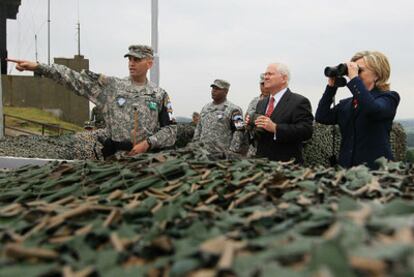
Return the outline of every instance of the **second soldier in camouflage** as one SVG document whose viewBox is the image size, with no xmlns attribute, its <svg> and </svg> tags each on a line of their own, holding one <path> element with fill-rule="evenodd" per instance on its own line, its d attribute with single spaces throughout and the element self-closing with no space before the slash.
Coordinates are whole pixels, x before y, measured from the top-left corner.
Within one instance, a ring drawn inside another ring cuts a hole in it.
<svg viewBox="0 0 414 277">
<path fill-rule="evenodd" d="M 239 153 L 243 153 L 246 144 L 243 129 L 243 114 L 241 108 L 227 100 L 227 95 L 230 85 L 227 81 L 218 79 L 211 84 L 213 101 L 204 106 L 200 114 L 200 120 L 195 130 L 193 141 L 203 143 L 204 147 L 211 153 L 224 153 L 228 152 Z"/>
</svg>

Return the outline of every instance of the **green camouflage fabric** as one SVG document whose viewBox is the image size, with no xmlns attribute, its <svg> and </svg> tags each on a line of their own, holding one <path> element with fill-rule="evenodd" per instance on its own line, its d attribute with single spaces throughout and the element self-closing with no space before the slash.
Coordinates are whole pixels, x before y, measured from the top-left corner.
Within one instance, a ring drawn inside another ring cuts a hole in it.
<svg viewBox="0 0 414 277">
<path fill-rule="evenodd" d="M 123 56 L 126 57 L 130 56 L 135 57 L 139 59 L 149 58 L 153 58 L 153 50 L 151 47 L 144 45 L 132 45 L 128 47 L 129 52 Z"/>
<path fill-rule="evenodd" d="M 251 118 L 255 113 L 256 111 L 256 107 L 258 103 L 261 99 L 259 95 L 258 97 L 253 98 L 251 102 L 249 104 L 246 113 L 247 116 L 248 114 Z M 247 153 L 247 157 L 253 157 L 256 155 L 257 149 L 256 141 L 253 141 L 253 143 L 250 143 L 248 149 Z"/>
<path fill-rule="evenodd" d="M 258 103 L 261 99 L 261 96 L 256 96 L 258 97 L 253 98 L 249 104 L 246 112 L 246 116 L 249 115 L 250 117 L 256 112 L 256 108 Z M 257 150 L 257 145 L 254 144 L 258 142 L 253 142 L 253 144 L 249 144 L 247 153 L 247 157 L 255 157 Z M 259 84 L 263 84 L 264 82 L 264 73 L 261 73 L 259 77 Z"/>
<path fill-rule="evenodd" d="M 105 128 L 105 120 L 101 110 L 96 106 L 92 109 L 91 113 L 91 117 L 90 120 L 95 123 L 94 124 L 96 128 Z"/>
<path fill-rule="evenodd" d="M 263 73 L 259 75 L 261 76 L 259 77 L 260 81 L 260 82 L 258 83 L 263 84 L 265 80 L 265 74 Z"/>
<path fill-rule="evenodd" d="M 226 101 L 218 105 L 217 105 L 212 102 L 204 106 L 200 114 L 200 121 L 195 130 L 193 141 L 196 142 L 202 142 L 207 151 L 214 153 L 230 151 L 230 152 L 241 153 L 246 143 L 244 132 L 235 130 L 233 126 L 232 115 L 236 113 L 243 115 L 242 110 L 240 107 L 226 100 Z"/>
<path fill-rule="evenodd" d="M 414 276 L 414 234 L 413 230 L 414 208 L 414 166 L 408 163 L 388 163 L 383 159 L 378 160 L 380 167 L 376 172 L 361 165 L 350 169 L 317 167 L 304 167 L 288 162 L 281 163 L 262 159 L 214 160 L 207 157 L 202 148 L 166 150 L 159 153 L 146 153 L 118 161 L 90 161 L 54 162 L 41 166 L 27 166 L 7 172 L 0 172 L 0 276 L 86 276 L 135 276 L 139 277 L 178 276 L 235 276 L 239 277 L 296 276 L 300 277 L 349 276 Z"/>
<path fill-rule="evenodd" d="M 260 99 L 260 97 L 258 96 L 254 98 L 253 98 L 251 102 L 249 104 L 247 109 L 246 114 L 250 115 L 256 112 L 256 107 Z"/>
<path fill-rule="evenodd" d="M 134 141 L 134 135 L 135 117 L 137 121 L 136 143 L 148 138 L 151 142 L 152 148 L 159 148 L 168 147 L 174 145 L 176 138 L 176 126 L 172 125 L 161 126 L 159 114 L 163 111 L 168 112 L 169 121 L 172 121 L 172 109 L 170 100 L 166 91 L 149 82 L 142 86 L 138 86 L 134 84 L 129 77 L 123 79 L 115 77 L 109 77 L 86 70 L 79 73 L 64 66 L 55 64 L 49 66 L 42 63 L 35 72 L 53 80 L 65 86 L 74 91 L 77 95 L 84 96 L 94 103 L 101 109 L 106 123 L 108 136 L 115 141 Z"/>
<path fill-rule="evenodd" d="M 216 79 L 211 85 L 212 88 L 213 86 L 217 87 L 221 89 L 227 89 L 227 91 L 230 87 L 230 83 L 224 80 L 220 79 Z"/>
</svg>

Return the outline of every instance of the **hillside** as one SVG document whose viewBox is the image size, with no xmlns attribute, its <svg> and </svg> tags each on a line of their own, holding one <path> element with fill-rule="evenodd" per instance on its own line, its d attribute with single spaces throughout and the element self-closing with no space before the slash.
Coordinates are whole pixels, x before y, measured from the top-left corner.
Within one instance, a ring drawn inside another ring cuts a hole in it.
<svg viewBox="0 0 414 277">
<path fill-rule="evenodd" d="M 406 119 L 402 120 L 397 120 L 397 122 L 399 122 L 404 128 L 407 133 L 414 133 L 414 119 Z"/>
<path fill-rule="evenodd" d="M 40 122 L 46 124 L 54 125 L 61 128 L 67 129 L 73 132 L 82 131 L 83 128 L 74 124 L 66 122 L 62 120 L 50 113 L 36 108 L 5 107 L 4 108 L 4 112 L 6 115 L 5 126 L 15 128 L 37 134 L 41 134 L 42 130 L 42 126 L 39 124 L 25 122 L 25 121 L 6 116 L 7 115 L 26 119 L 37 122 Z M 56 131 L 50 130 L 46 130 L 45 133 L 49 135 L 56 135 Z"/>
</svg>

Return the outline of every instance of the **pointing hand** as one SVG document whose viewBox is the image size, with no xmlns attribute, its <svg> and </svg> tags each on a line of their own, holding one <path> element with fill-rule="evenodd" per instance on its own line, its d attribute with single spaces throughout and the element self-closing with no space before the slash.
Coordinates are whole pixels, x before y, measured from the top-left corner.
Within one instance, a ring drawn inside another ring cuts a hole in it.
<svg viewBox="0 0 414 277">
<path fill-rule="evenodd" d="M 7 57 L 6 61 L 11 62 L 16 64 L 16 69 L 19 71 L 24 71 L 26 70 L 33 71 L 38 68 L 38 63 L 29 61 L 13 59 L 8 59 Z"/>
</svg>

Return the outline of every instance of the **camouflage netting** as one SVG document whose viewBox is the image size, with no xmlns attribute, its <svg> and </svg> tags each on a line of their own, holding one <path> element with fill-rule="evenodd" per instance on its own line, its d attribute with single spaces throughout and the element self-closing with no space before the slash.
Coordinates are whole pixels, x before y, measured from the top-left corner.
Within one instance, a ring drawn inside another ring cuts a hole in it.
<svg viewBox="0 0 414 277">
<path fill-rule="evenodd" d="M 69 160 L 102 159 L 100 150 L 102 146 L 98 141 L 98 136 L 104 136 L 105 132 L 104 129 L 98 129 L 93 131 L 87 131 L 79 132 L 74 135 L 65 135 L 58 137 L 32 136 L 6 137 L 2 140 L 0 140 L 0 156 L 10 156 L 17 157 L 38 158 L 61 159 Z M 194 133 L 194 127 L 190 124 L 178 124 L 176 147 L 184 147 L 191 141 Z"/>
<path fill-rule="evenodd" d="M 192 139 L 194 135 L 195 130 L 195 126 L 190 123 L 186 124 L 177 124 L 177 138 L 176 145 L 178 148 L 185 147 Z"/>
<path fill-rule="evenodd" d="M 332 149 L 333 145 L 333 130 L 335 127 L 335 147 L 334 151 L 336 159 L 338 156 L 340 147 L 341 137 L 338 126 L 329 126 L 316 123 L 314 125 L 314 131 L 312 139 L 305 144 L 304 151 L 304 157 L 305 165 L 309 166 L 312 165 L 321 165 L 328 166 L 330 165 L 329 160 L 333 153 Z M 400 123 L 394 123 L 392 129 L 390 136 L 390 142 L 395 161 L 404 161 L 405 159 L 407 149 L 406 134 L 403 127 Z"/>
<path fill-rule="evenodd" d="M 390 139 L 392 151 L 394 155 L 396 161 L 403 161 L 406 159 L 407 147 L 407 136 L 403 126 L 399 123 L 394 123 L 393 126 L 392 131 L 390 135 Z"/>
<path fill-rule="evenodd" d="M 104 132 L 103 128 L 95 131 L 86 131 L 77 133 L 73 135 L 65 135 L 58 137 L 33 136 L 6 137 L 0 141 L 0 156 L 10 156 L 17 157 L 38 158 L 63 159 L 67 160 L 78 159 L 82 160 L 87 159 L 94 159 L 101 158 L 100 151 L 94 151 L 94 147 L 99 150 L 100 145 L 97 141 L 97 137 Z M 97 152 L 98 155 L 94 154 Z"/>
<path fill-rule="evenodd" d="M 132 158 L 113 162 L 81 161 L 70 163 L 50 163 L 41 167 L 29 166 L 0 174 L 0 276 L 258 276 L 414 276 L 414 169 L 412 164 L 380 162 L 382 167 L 376 171 L 369 171 L 364 165 L 347 170 L 337 170 L 320 166 L 307 168 L 288 163 L 270 162 L 264 159 L 236 160 L 211 160 L 202 149 L 184 148 L 155 154 L 145 154 Z"/>
<path fill-rule="evenodd" d="M 80 160 L 101 158 L 100 150 L 101 146 L 97 141 L 97 137 L 103 133 L 103 129 L 92 132 L 81 132 L 74 135 L 66 135 L 59 138 L 41 137 L 36 136 L 30 137 L 6 138 L 0 142 L 0 156 L 9 156 L 32 157 L 58 159 L 78 159 Z M 329 159 L 332 155 L 332 127 L 315 123 L 314 128 L 314 133 L 312 139 L 305 144 L 304 153 L 305 166 L 316 165 L 320 165 L 329 166 Z M 404 161 L 406 152 L 406 134 L 400 123 L 394 123 L 391 135 L 391 142 L 392 148 L 396 161 Z M 194 133 L 194 127 L 190 124 L 178 124 L 177 139 L 176 147 L 180 148 L 186 146 L 191 140 Z M 338 155 L 340 142 L 340 138 L 339 129 L 336 129 L 336 135 L 335 154 Z"/>
</svg>

